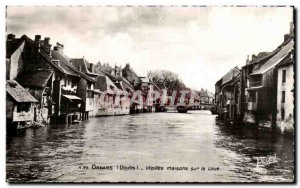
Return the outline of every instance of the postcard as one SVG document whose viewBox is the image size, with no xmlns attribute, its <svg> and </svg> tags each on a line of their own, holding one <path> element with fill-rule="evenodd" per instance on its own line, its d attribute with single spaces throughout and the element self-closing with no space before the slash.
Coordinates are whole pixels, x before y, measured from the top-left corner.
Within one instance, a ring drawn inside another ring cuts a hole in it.
<svg viewBox="0 0 300 188">
<path fill-rule="evenodd" d="M 295 183 L 295 56 L 294 7 L 289 6 L 70 6 L 6 6 L 6 181 L 11 184 L 18 183 Z"/>
</svg>

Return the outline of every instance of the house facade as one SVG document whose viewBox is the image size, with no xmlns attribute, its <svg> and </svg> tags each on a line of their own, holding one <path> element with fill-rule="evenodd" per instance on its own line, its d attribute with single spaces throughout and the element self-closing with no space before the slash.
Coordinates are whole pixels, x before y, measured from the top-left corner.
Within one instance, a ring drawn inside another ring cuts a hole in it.
<svg viewBox="0 0 300 188">
<path fill-rule="evenodd" d="M 79 107 L 79 120 L 86 120 L 93 115 L 94 105 L 94 83 L 95 83 L 94 79 L 90 77 L 80 70 L 79 70 L 70 62 L 70 58 L 63 53 L 64 46 L 58 43 L 57 44 L 52 52 L 52 57 L 60 61 L 60 66 L 61 66 L 70 73 L 77 76 L 77 79 L 67 78 L 63 89 L 69 91 L 63 96 L 66 102 L 67 101 L 65 108 L 70 108 L 70 111 L 77 110 L 75 106 Z M 68 96 L 72 94 L 74 96 Z"/>
<path fill-rule="evenodd" d="M 294 88 L 295 88 L 294 84 L 294 60 L 293 56 L 294 52 L 292 51 L 287 57 L 276 66 L 278 71 L 277 90 L 278 95 L 277 96 L 277 117 L 276 126 L 282 133 L 285 132 L 293 132 L 295 123 L 294 118 L 294 108 L 295 110 L 294 101 L 294 95 L 295 97 Z"/>
<path fill-rule="evenodd" d="M 23 126 L 28 122 L 32 123 L 35 119 L 37 115 L 36 107 L 35 105 L 38 101 L 24 88 L 17 82 L 14 80 L 7 80 L 6 83 L 6 119 L 8 127 L 7 128 L 11 128 L 15 127 L 20 128 L 20 126 Z"/>
<path fill-rule="evenodd" d="M 248 113 L 252 114 L 255 118 L 254 120 L 257 125 L 261 127 L 272 128 L 276 128 L 277 108 L 277 90 L 278 72 L 276 66 L 277 65 L 288 57 L 288 54 L 293 50 L 294 46 L 294 40 L 289 40 L 284 42 L 281 46 L 278 47 L 278 52 L 263 65 L 259 68 L 254 70 L 254 72 L 250 74 L 250 85 L 247 90 L 249 94 L 248 111 Z"/>
</svg>

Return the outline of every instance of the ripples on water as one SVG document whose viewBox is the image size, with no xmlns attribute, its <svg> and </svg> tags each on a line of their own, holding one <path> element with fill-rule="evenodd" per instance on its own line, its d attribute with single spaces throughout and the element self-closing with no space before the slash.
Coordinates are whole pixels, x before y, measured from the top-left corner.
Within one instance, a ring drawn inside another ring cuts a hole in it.
<svg viewBox="0 0 300 188">
<path fill-rule="evenodd" d="M 28 129 L 17 135 L 7 135 L 7 179 L 11 182 L 45 182 L 89 182 L 112 181 L 166 181 L 177 182 L 181 181 L 212 182 L 293 182 L 294 159 L 293 146 L 293 139 L 274 134 L 253 130 L 229 127 L 222 124 L 208 111 L 193 111 L 186 114 L 172 113 L 155 113 L 123 116 L 95 118 L 78 125 L 51 125 L 37 129 Z M 78 166 L 85 165 L 89 166 L 93 164 L 104 166 L 129 165 L 137 165 L 141 168 L 151 165 L 170 166 L 185 166 L 189 167 L 200 166 L 220 167 L 219 171 L 192 172 L 188 171 L 139 171 L 80 170 Z M 277 156 L 278 163 L 256 168 L 256 161 L 253 157 L 275 155 Z"/>
</svg>

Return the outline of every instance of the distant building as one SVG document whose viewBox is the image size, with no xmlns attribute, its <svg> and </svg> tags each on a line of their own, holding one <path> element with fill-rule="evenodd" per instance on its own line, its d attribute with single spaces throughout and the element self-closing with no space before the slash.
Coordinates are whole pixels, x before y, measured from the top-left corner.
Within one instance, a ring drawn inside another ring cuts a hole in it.
<svg viewBox="0 0 300 188">
<path fill-rule="evenodd" d="M 116 115 L 120 114 L 121 106 L 120 102 L 119 100 L 119 105 L 117 104 L 116 106 L 117 95 L 118 93 L 122 93 L 115 84 L 109 77 L 109 76 L 97 68 L 96 70 L 95 68 L 95 73 L 98 75 L 95 80 L 96 81 L 95 86 L 95 90 L 99 91 L 99 94 L 97 94 L 96 103 L 97 110 L 96 111 L 96 116 L 107 116 Z"/>
<path fill-rule="evenodd" d="M 205 109 L 210 109 L 214 103 L 214 98 L 215 98 L 213 93 L 207 90 L 205 90 L 202 88 L 201 90 L 197 92 L 200 97 L 200 103 L 201 107 L 203 107 Z"/>
<path fill-rule="evenodd" d="M 153 101 L 154 93 L 154 87 L 155 87 L 152 81 L 149 77 L 139 77 L 141 80 L 141 89 L 143 96 L 143 111 L 146 112 L 151 112 L 155 111 L 155 107 L 154 105 L 155 101 Z"/>
<path fill-rule="evenodd" d="M 122 70 L 122 76 L 131 84 L 135 91 L 140 91 L 141 89 L 142 81 L 140 78 L 130 66 L 131 65 L 127 64 L 126 65 Z M 130 107 L 130 113 L 139 113 L 143 111 L 143 104 L 136 102 L 134 102 L 140 99 L 135 98 L 137 99 L 132 99 L 132 104 Z M 147 94 L 146 93 L 141 91 L 143 96 L 143 100 L 145 99 Z M 133 97 L 135 97 L 134 95 Z"/>
<path fill-rule="evenodd" d="M 123 77 L 122 69 L 121 66 L 115 66 L 109 75 L 108 73 L 107 75 L 112 81 L 116 86 L 119 91 L 119 92 L 116 93 L 118 98 L 115 99 L 117 100 L 119 105 L 115 105 L 116 115 L 123 115 L 128 114 L 130 113 L 131 99 L 135 91 L 133 87 L 126 78 Z"/>
<path fill-rule="evenodd" d="M 240 114 L 239 103 L 240 92 L 239 88 L 240 76 L 240 69 L 237 67 L 235 67 L 232 69 L 219 80 L 215 85 L 215 102 L 217 109 L 217 111 L 220 117 L 226 120 L 228 119 L 231 120 L 236 120 L 238 119 Z"/>
</svg>

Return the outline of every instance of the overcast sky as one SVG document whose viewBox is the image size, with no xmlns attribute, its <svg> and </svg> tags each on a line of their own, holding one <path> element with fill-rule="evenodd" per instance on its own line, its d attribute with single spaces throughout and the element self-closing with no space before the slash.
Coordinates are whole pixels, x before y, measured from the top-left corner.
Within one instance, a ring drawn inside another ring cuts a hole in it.
<svg viewBox="0 0 300 188">
<path fill-rule="evenodd" d="M 25 34 L 34 39 L 34 35 L 39 34 L 43 37 L 51 37 L 50 41 L 53 45 L 59 42 L 65 45 L 65 54 L 74 58 L 84 57 L 89 61 L 93 63 L 100 61 L 124 66 L 128 62 L 139 75 L 144 76 L 149 70 L 164 69 L 178 73 L 187 86 L 196 89 L 205 88 L 214 92 L 214 84 L 218 80 L 232 68 L 236 66 L 242 67 L 245 63 L 247 55 L 257 54 L 262 51 L 273 51 L 283 40 L 284 34 L 289 33 L 289 25 L 292 20 L 292 8 L 275 7 L 191 7 L 7 7 L 7 33 L 13 33 L 18 37 Z"/>
</svg>

